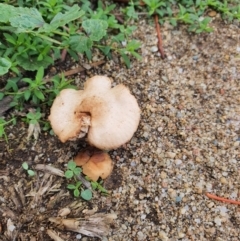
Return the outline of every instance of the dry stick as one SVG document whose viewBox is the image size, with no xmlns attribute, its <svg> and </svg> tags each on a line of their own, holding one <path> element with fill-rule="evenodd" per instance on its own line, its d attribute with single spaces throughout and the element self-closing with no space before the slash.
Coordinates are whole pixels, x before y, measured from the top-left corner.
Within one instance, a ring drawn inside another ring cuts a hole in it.
<svg viewBox="0 0 240 241">
<path fill-rule="evenodd" d="M 221 197 L 219 197 L 213 194 L 207 193 L 205 195 L 210 198 L 216 200 L 229 203 L 234 204 L 240 205 L 240 201 L 236 201 L 234 200 L 228 199 Z"/>
<path fill-rule="evenodd" d="M 166 57 L 163 49 L 162 37 L 161 36 L 160 26 L 158 20 L 158 15 L 156 14 L 155 13 L 154 17 L 157 34 L 158 40 L 158 48 L 162 58 L 163 59 Z"/>
<path fill-rule="evenodd" d="M 64 72 L 63 73 L 64 76 L 66 77 L 71 75 L 76 74 L 85 70 L 85 68 L 84 68 L 80 66 L 81 67 L 78 67 L 74 69 Z M 92 67 L 95 67 L 105 63 L 106 62 L 102 60 L 102 61 L 95 62 L 89 65 Z"/>
</svg>

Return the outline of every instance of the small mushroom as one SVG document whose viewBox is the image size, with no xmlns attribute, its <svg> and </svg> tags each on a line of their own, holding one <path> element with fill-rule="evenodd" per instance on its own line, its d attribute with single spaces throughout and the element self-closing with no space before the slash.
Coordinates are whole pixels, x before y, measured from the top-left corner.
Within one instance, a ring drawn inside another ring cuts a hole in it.
<svg viewBox="0 0 240 241">
<path fill-rule="evenodd" d="M 62 142 L 66 142 L 68 140 L 74 140 L 82 137 L 88 132 L 87 139 L 90 144 L 100 149 L 105 150 L 115 149 L 129 141 L 132 137 L 138 126 L 140 118 L 140 109 L 134 96 L 130 92 L 128 88 L 121 84 L 111 88 L 111 81 L 108 77 L 102 76 L 95 76 L 85 81 L 84 90 L 80 90 L 66 89 L 61 91 L 54 101 L 49 118 L 54 132 Z"/>
<path fill-rule="evenodd" d="M 96 181 L 101 177 L 103 179 L 107 178 L 111 173 L 113 169 L 113 162 L 110 157 L 106 152 L 95 152 L 91 155 L 89 151 L 79 152 L 78 154 L 74 159 L 74 160 L 78 166 L 82 166 L 83 173 L 91 179 L 91 180 Z"/>
</svg>

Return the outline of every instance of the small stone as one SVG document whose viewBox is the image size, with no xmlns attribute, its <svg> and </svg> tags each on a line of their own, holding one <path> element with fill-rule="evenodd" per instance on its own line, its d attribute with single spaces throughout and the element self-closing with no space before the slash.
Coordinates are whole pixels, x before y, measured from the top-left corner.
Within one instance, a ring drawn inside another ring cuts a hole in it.
<svg viewBox="0 0 240 241">
<path fill-rule="evenodd" d="M 167 176 L 166 172 L 162 171 L 160 175 L 162 179 L 165 179 Z"/>
<path fill-rule="evenodd" d="M 168 78 L 166 76 L 162 76 L 162 80 L 165 82 L 168 82 Z"/>
<path fill-rule="evenodd" d="M 163 231 L 160 231 L 159 234 L 159 238 L 163 241 L 167 241 L 170 239 L 166 236 L 168 235 Z"/>
<path fill-rule="evenodd" d="M 237 142 L 234 142 L 233 146 L 235 147 L 239 147 L 240 146 L 240 142 L 239 141 L 235 141 Z"/>
<path fill-rule="evenodd" d="M 226 172 L 222 172 L 222 174 L 224 177 L 228 176 L 228 173 Z"/>
<path fill-rule="evenodd" d="M 138 239 L 139 240 L 144 240 L 145 239 L 145 235 L 140 231 L 137 233 Z"/>
<path fill-rule="evenodd" d="M 218 217 L 215 217 L 214 221 L 216 225 L 221 226 L 221 221 L 222 221 L 220 217 L 216 216 Z"/>
<path fill-rule="evenodd" d="M 148 132 L 144 132 L 143 135 L 144 138 L 148 138 L 149 134 Z"/>
<path fill-rule="evenodd" d="M 227 184 L 228 183 L 226 178 L 224 177 L 222 177 L 221 176 L 220 181 L 222 184 Z"/>
<path fill-rule="evenodd" d="M 169 196 L 173 199 L 176 200 L 176 196 L 177 196 L 176 190 L 174 190 L 170 188 L 168 191 Z"/>
<path fill-rule="evenodd" d="M 179 231 L 178 236 L 180 238 L 182 238 L 186 235 L 184 233 L 180 232 Z"/>
<path fill-rule="evenodd" d="M 176 201 L 177 203 L 181 202 L 182 198 L 179 196 L 176 197 Z"/>
<path fill-rule="evenodd" d="M 185 207 L 184 207 L 180 209 L 180 213 L 181 215 L 185 214 L 187 210 L 186 209 Z"/>
<path fill-rule="evenodd" d="M 124 224 L 121 225 L 122 229 L 126 230 L 127 228 L 128 227 Z"/>
<path fill-rule="evenodd" d="M 182 164 L 182 160 L 178 159 L 176 159 L 175 162 L 176 165 L 181 165 Z"/>
<path fill-rule="evenodd" d="M 166 155 L 166 157 L 173 158 L 176 156 L 176 153 L 172 152 L 167 152 Z"/>
<path fill-rule="evenodd" d="M 157 52 L 158 51 L 158 47 L 156 46 L 152 46 L 150 50 L 152 51 L 150 52 Z"/>
<path fill-rule="evenodd" d="M 198 157 L 196 157 L 196 162 L 200 163 L 201 161 L 202 163 L 202 159 Z"/>
<path fill-rule="evenodd" d="M 208 206 L 206 207 L 211 208 L 215 205 L 214 202 L 211 202 L 206 205 Z"/>
<path fill-rule="evenodd" d="M 82 237 L 82 235 L 81 234 L 77 234 L 76 237 L 76 239 L 81 239 Z"/>
</svg>

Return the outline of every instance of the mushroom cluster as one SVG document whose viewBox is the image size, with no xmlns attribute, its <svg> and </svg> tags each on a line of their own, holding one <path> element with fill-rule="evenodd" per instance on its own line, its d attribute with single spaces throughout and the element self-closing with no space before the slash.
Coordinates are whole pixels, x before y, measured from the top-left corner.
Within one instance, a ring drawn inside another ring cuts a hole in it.
<svg viewBox="0 0 240 241">
<path fill-rule="evenodd" d="M 49 118 L 53 130 L 62 142 L 66 142 L 68 140 L 75 140 L 84 137 L 87 133 L 87 139 L 90 144 L 102 150 L 108 150 L 117 148 L 130 140 L 137 129 L 140 118 L 140 109 L 134 96 L 130 92 L 128 88 L 121 84 L 111 88 L 111 80 L 105 76 L 95 76 L 85 81 L 84 90 L 65 89 L 61 91 L 54 101 L 51 110 Z"/>
</svg>

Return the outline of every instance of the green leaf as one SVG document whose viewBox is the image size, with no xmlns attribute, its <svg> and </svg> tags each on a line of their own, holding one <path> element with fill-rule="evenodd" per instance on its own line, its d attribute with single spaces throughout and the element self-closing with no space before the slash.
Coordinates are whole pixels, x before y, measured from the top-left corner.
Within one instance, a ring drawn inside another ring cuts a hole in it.
<svg viewBox="0 0 240 241">
<path fill-rule="evenodd" d="M 76 167 L 73 171 L 76 176 L 80 175 L 80 174 L 82 171 L 82 169 L 78 167 Z"/>
<path fill-rule="evenodd" d="M 50 23 L 51 24 L 45 24 L 43 28 L 43 29 L 38 30 L 41 32 L 51 32 L 55 30 L 59 27 L 66 25 L 66 24 L 75 20 L 83 16 L 85 13 L 82 9 L 81 11 L 78 5 L 73 5 L 73 6 L 69 8 L 67 12 L 63 13 L 59 13 L 56 15 L 55 16 Z"/>
<path fill-rule="evenodd" d="M 16 8 L 10 5 L 5 4 L 1 3 L 0 4 L 0 22 L 5 23 L 9 22 L 9 20 L 10 18 L 15 16 L 16 14 Z"/>
<path fill-rule="evenodd" d="M 98 19 L 88 19 L 82 22 L 82 26 L 85 31 L 88 35 L 91 40 L 95 41 L 99 41 L 105 36 L 107 32 L 106 31 L 108 27 L 108 25 L 107 21 Z"/>
<path fill-rule="evenodd" d="M 106 55 L 108 55 L 111 49 L 111 47 L 109 46 L 103 46 L 98 48 Z"/>
<path fill-rule="evenodd" d="M 82 182 L 78 181 L 76 184 L 76 188 L 79 188 L 81 186 Z"/>
<path fill-rule="evenodd" d="M 176 19 L 173 18 L 169 20 L 170 24 L 174 26 L 174 27 L 177 26 L 177 22 Z"/>
<path fill-rule="evenodd" d="M 28 164 L 29 163 L 25 162 L 23 164 L 22 162 L 22 167 L 24 170 L 28 170 Z"/>
<path fill-rule="evenodd" d="M 6 74 L 11 66 L 11 62 L 8 60 L 4 58 L 0 57 L 0 75 L 2 75 Z"/>
<path fill-rule="evenodd" d="M 74 195 L 75 197 L 79 197 L 80 193 L 78 189 L 75 189 L 74 191 Z"/>
<path fill-rule="evenodd" d="M 6 90 L 10 90 L 11 89 L 15 92 L 19 91 L 18 90 L 17 82 L 19 81 L 19 78 L 11 78 L 7 80 L 7 85 L 5 87 Z"/>
<path fill-rule="evenodd" d="M 67 170 L 64 175 L 65 175 L 65 177 L 69 179 L 73 177 L 73 171 L 71 170 Z"/>
<path fill-rule="evenodd" d="M 41 67 L 46 68 L 51 64 L 53 63 L 53 59 L 51 57 L 47 56 L 45 56 L 43 60 L 39 61 L 37 61 L 37 57 L 39 56 L 30 56 L 32 57 L 26 56 L 22 56 L 20 55 L 16 57 L 17 62 L 19 66 L 20 66 L 26 70 L 32 71 L 37 70 Z"/>
<path fill-rule="evenodd" d="M 96 182 L 91 182 L 91 185 L 93 190 L 97 189 L 98 185 L 98 183 Z"/>
<path fill-rule="evenodd" d="M 36 173 L 32 170 L 29 170 L 27 171 L 29 176 L 34 176 L 35 174 Z"/>
<path fill-rule="evenodd" d="M 16 39 L 13 37 L 14 36 L 7 33 L 3 33 L 3 34 L 5 38 L 8 42 L 14 44 L 12 45 L 16 45 Z"/>
<path fill-rule="evenodd" d="M 68 162 L 67 167 L 69 169 L 73 171 L 76 167 L 76 163 L 75 162 L 71 160 L 71 161 Z"/>
<path fill-rule="evenodd" d="M 4 96 L 4 93 L 0 92 L 0 100 L 2 100 Z"/>
<path fill-rule="evenodd" d="M 43 94 L 40 90 L 36 89 L 33 91 L 33 93 L 38 99 L 43 101 L 45 98 Z"/>
<path fill-rule="evenodd" d="M 37 72 L 36 79 L 38 83 L 41 83 L 44 76 L 44 68 L 41 66 L 38 70 Z"/>
<path fill-rule="evenodd" d="M 35 8 L 23 8 L 19 7 L 21 8 L 17 8 L 18 14 L 15 15 L 17 16 L 12 17 L 9 19 L 12 26 L 17 28 L 17 32 L 24 32 L 38 28 L 44 25 L 45 22 L 41 15 L 41 13 Z"/>
<path fill-rule="evenodd" d="M 71 49 L 72 49 L 77 52 L 82 53 L 83 53 L 89 49 L 91 49 L 93 44 L 92 40 L 91 39 L 87 37 L 82 34 L 78 34 L 80 35 L 71 36 L 69 40 L 69 45 L 70 43 Z"/>
<path fill-rule="evenodd" d="M 76 186 L 73 184 L 68 184 L 67 187 L 68 189 L 72 190 L 76 189 Z"/>
<path fill-rule="evenodd" d="M 92 199 L 92 191 L 89 189 L 87 189 L 81 192 L 81 196 L 83 199 L 88 201 Z"/>
<path fill-rule="evenodd" d="M 28 89 L 24 91 L 24 98 L 27 102 L 28 101 L 31 95 L 31 91 Z"/>
<path fill-rule="evenodd" d="M 130 68 L 130 60 L 128 56 L 122 51 L 121 50 L 121 54 L 120 52 L 122 58 L 123 58 L 124 61 L 127 67 Z"/>
</svg>

